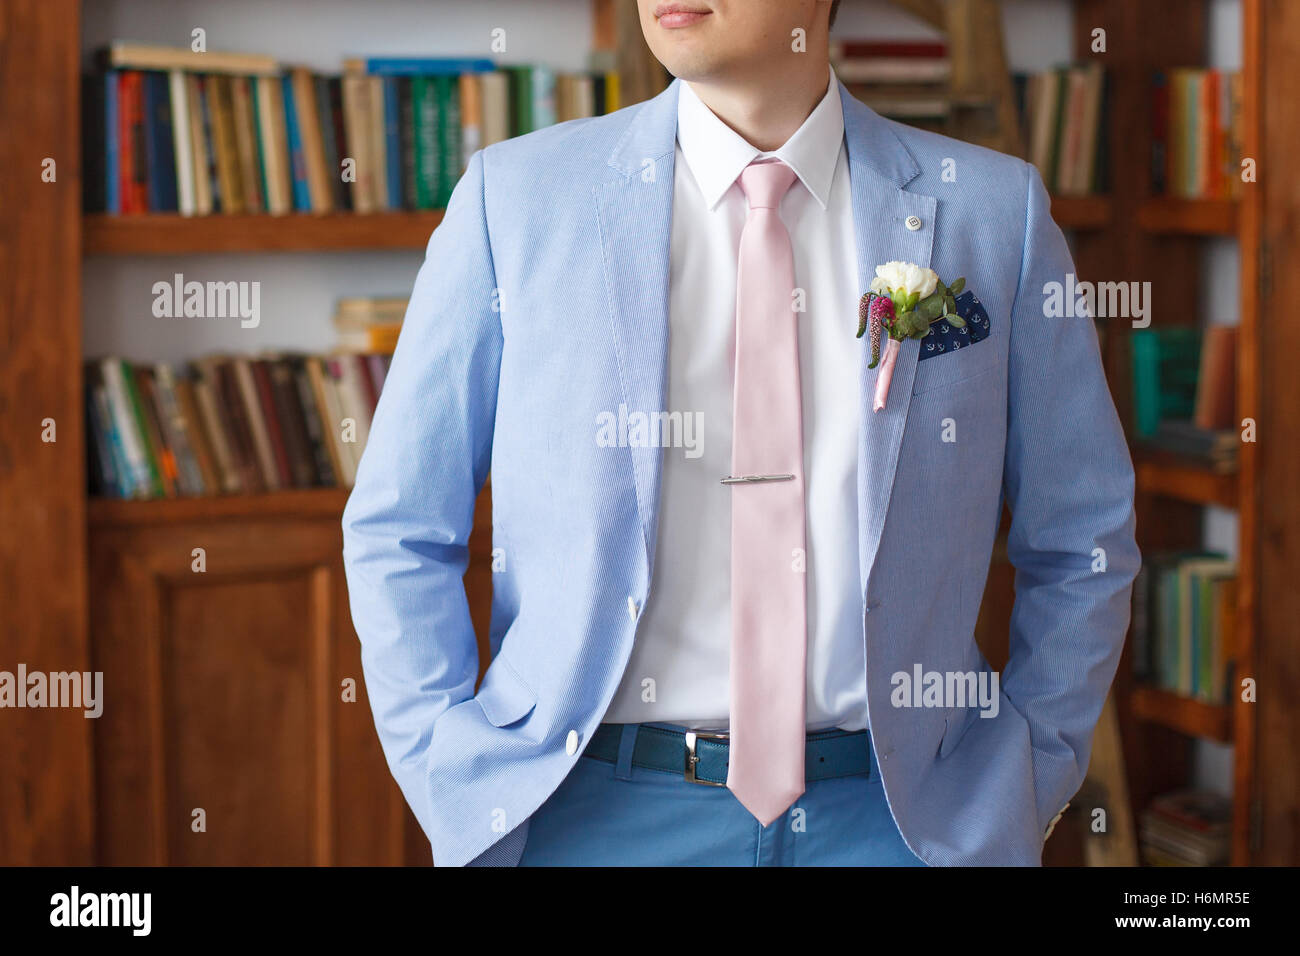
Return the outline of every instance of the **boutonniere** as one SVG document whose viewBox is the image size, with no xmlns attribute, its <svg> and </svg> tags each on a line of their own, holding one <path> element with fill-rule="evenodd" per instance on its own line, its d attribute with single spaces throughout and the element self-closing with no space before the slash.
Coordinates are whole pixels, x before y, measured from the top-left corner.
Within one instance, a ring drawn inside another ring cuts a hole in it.
<svg viewBox="0 0 1300 956">
<path fill-rule="evenodd" d="M 858 339 L 870 329 L 871 361 L 869 368 L 875 368 L 881 360 L 881 333 L 888 333 L 883 366 L 877 377 L 873 411 L 884 409 L 900 344 L 905 338 L 924 338 L 933 322 L 945 319 L 955 328 L 963 328 L 966 322 L 957 315 L 955 299 L 965 287 L 965 278 L 959 278 L 950 286 L 944 283 L 933 270 L 911 263 L 892 261 L 877 266 L 870 290 L 860 298 Z"/>
</svg>

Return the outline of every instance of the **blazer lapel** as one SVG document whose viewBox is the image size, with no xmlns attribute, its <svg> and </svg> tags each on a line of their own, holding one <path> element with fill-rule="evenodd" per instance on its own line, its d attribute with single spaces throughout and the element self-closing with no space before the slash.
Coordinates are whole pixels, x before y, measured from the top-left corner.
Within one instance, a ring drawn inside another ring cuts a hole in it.
<svg viewBox="0 0 1300 956">
<path fill-rule="evenodd" d="M 674 81 L 665 91 L 639 108 L 609 159 L 610 179 L 593 187 L 612 335 L 621 382 L 620 400 L 628 413 L 652 414 L 665 409 L 668 344 L 669 263 L 674 175 L 678 82 Z M 661 470 L 662 450 L 656 447 L 630 447 L 629 454 L 648 568 L 653 570 Z"/>
<path fill-rule="evenodd" d="M 883 119 L 855 99 L 841 86 L 861 292 L 867 291 L 878 264 L 893 260 L 909 261 L 925 267 L 930 266 L 937 202 L 933 197 L 908 192 L 903 188 L 921 172 L 912 156 Z M 879 548 L 909 408 L 920 342 L 912 338 L 902 342 L 884 410 L 872 412 L 876 381 L 880 368 L 869 369 L 870 349 L 864 338 L 861 342 L 860 391 L 861 422 L 858 468 L 860 573 L 864 597 Z M 908 229 L 907 222 L 913 215 L 920 220 L 920 229 Z"/>
</svg>

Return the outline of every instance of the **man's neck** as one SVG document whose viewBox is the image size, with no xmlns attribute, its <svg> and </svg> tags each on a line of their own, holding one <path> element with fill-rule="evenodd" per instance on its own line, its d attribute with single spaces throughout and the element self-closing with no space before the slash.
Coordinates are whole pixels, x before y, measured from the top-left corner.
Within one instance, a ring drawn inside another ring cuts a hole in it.
<svg viewBox="0 0 1300 956">
<path fill-rule="evenodd" d="M 761 152 L 770 152 L 778 149 L 788 141 L 827 94 L 830 72 L 827 60 L 801 56 L 799 70 L 762 77 L 756 82 L 742 83 L 719 80 L 690 81 L 691 87 L 705 105 L 723 122 Z"/>
</svg>

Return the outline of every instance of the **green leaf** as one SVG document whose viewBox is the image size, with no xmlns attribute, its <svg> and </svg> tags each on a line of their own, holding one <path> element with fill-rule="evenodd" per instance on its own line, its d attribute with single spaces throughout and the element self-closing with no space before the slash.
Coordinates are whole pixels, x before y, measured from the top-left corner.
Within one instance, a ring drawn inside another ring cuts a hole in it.
<svg viewBox="0 0 1300 956">
<path fill-rule="evenodd" d="M 916 311 L 912 311 L 903 314 L 900 318 L 899 325 L 899 330 L 904 337 L 923 337 L 928 331 L 929 320 Z"/>
<path fill-rule="evenodd" d="M 957 280 L 949 286 L 949 291 L 953 296 L 960 295 L 964 289 L 966 281 L 964 277 Z"/>
<path fill-rule="evenodd" d="M 950 295 L 945 300 L 945 309 L 947 313 L 956 313 L 956 308 L 955 299 Z"/>
<path fill-rule="evenodd" d="M 948 315 L 947 320 L 952 327 L 958 329 L 966 327 L 966 322 L 959 316 L 955 313 Z"/>
<path fill-rule="evenodd" d="M 916 308 L 920 298 L 919 292 L 912 292 L 907 298 L 906 303 L 906 310 L 910 311 Z"/>
<path fill-rule="evenodd" d="M 920 302 L 915 311 L 921 315 L 928 321 L 932 321 L 940 316 L 942 312 L 943 301 L 941 296 L 933 295 Z"/>
</svg>

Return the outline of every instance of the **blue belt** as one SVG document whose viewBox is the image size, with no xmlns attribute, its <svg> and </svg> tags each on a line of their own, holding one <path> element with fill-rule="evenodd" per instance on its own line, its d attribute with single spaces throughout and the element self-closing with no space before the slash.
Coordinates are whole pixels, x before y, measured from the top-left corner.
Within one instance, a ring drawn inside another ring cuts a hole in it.
<svg viewBox="0 0 1300 956">
<path fill-rule="evenodd" d="M 631 758 L 633 766 L 681 774 L 687 782 L 720 787 L 726 785 L 730 743 L 726 733 L 680 731 L 650 724 L 639 724 Z M 809 782 L 826 779 L 870 774 L 872 765 L 870 736 L 867 730 L 852 732 L 833 729 L 808 733 L 805 747 L 805 779 Z M 617 764 L 624 724 L 600 724 L 585 751 L 583 756 Z"/>
</svg>

